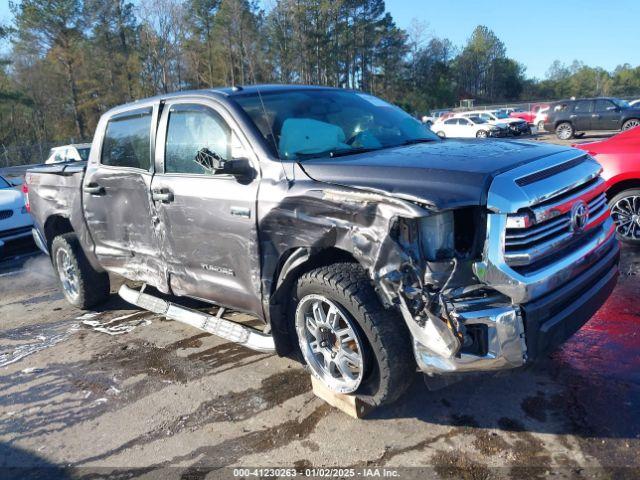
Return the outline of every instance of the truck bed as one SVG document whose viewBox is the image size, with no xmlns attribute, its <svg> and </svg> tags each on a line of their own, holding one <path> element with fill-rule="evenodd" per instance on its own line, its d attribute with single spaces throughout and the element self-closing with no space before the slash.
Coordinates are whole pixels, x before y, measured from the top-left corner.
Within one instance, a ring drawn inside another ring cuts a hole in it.
<svg viewBox="0 0 640 480">
<path fill-rule="evenodd" d="M 82 183 L 87 162 L 75 162 L 64 164 L 55 164 L 37 167 L 27 170 L 25 181 L 28 187 L 28 197 L 35 227 L 48 251 L 51 240 L 47 232 L 52 228 L 52 222 L 69 222 L 74 231 L 78 233 L 83 246 L 92 248 L 93 244 L 87 230 L 82 209 L 82 197 L 81 193 Z"/>
</svg>

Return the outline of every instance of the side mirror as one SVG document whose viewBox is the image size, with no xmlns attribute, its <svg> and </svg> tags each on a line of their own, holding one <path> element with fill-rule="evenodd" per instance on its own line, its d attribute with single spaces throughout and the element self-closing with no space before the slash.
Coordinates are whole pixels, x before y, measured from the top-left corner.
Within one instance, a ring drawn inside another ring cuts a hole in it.
<svg viewBox="0 0 640 480">
<path fill-rule="evenodd" d="M 241 158 L 237 159 L 227 160 L 223 158 L 218 154 L 205 147 L 199 150 L 195 157 L 195 162 L 202 166 L 205 170 L 215 174 L 224 173 L 236 176 L 248 176 L 253 170 L 248 159 Z"/>
<path fill-rule="evenodd" d="M 196 154 L 195 158 L 195 162 L 201 166 L 206 170 L 215 173 L 223 171 L 227 162 L 227 161 L 218 154 L 212 151 L 205 147 L 199 150 Z"/>
</svg>

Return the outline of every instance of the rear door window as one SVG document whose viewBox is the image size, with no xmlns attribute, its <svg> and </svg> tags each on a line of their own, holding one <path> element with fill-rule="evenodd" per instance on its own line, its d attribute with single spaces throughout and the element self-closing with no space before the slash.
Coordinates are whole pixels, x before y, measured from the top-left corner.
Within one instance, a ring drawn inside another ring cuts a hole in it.
<svg viewBox="0 0 640 480">
<path fill-rule="evenodd" d="M 575 112 L 573 113 L 589 113 L 593 111 L 593 101 L 589 100 L 585 100 L 583 101 L 579 101 L 575 102 L 573 111 Z"/>
<path fill-rule="evenodd" d="M 152 109 L 146 109 L 142 111 L 138 111 L 111 119 L 108 123 L 102 147 L 101 164 L 110 166 L 136 168 L 148 171 L 151 165 L 150 156 L 150 134 L 152 115 Z"/>
</svg>

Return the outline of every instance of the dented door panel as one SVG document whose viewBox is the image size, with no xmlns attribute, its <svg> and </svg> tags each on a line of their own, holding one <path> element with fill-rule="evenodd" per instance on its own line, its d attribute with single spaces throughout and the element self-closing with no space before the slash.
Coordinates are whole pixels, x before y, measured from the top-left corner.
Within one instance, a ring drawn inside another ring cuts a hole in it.
<svg viewBox="0 0 640 480">
<path fill-rule="evenodd" d="M 256 217 L 256 200 L 260 178 L 255 158 L 250 159 L 254 173 L 245 177 L 216 173 L 197 174 L 166 172 L 165 166 L 168 140 L 167 131 L 170 115 L 175 106 L 186 108 L 190 105 L 209 109 L 228 125 L 238 137 L 236 124 L 226 111 L 214 102 L 188 98 L 165 104 L 159 126 L 156 153 L 156 164 L 158 172 L 153 179 L 152 192 L 170 192 L 171 200 L 155 200 L 153 204 L 158 220 L 157 230 L 162 244 L 162 257 L 169 280 L 171 290 L 174 294 L 192 296 L 231 306 L 264 317 L 260 298 L 260 269 Z M 242 149 L 240 144 L 235 154 L 253 155 L 249 149 Z M 187 143 L 194 139 L 180 139 Z"/>
</svg>

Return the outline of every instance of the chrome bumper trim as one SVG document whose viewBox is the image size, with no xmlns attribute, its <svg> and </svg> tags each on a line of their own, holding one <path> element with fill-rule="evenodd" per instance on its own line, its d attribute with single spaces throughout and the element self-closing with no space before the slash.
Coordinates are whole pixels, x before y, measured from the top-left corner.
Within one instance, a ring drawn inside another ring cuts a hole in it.
<svg viewBox="0 0 640 480">
<path fill-rule="evenodd" d="M 469 354 L 463 354 L 446 358 L 436 354 L 414 339 L 414 353 L 419 369 L 426 374 L 431 375 L 477 371 L 487 371 L 516 368 L 523 365 L 526 360 L 526 345 L 523 321 L 518 307 L 508 306 L 497 306 L 474 311 L 465 311 L 458 314 L 458 318 L 464 325 L 483 324 L 487 326 L 488 344 L 488 353 L 482 356 Z"/>
</svg>

